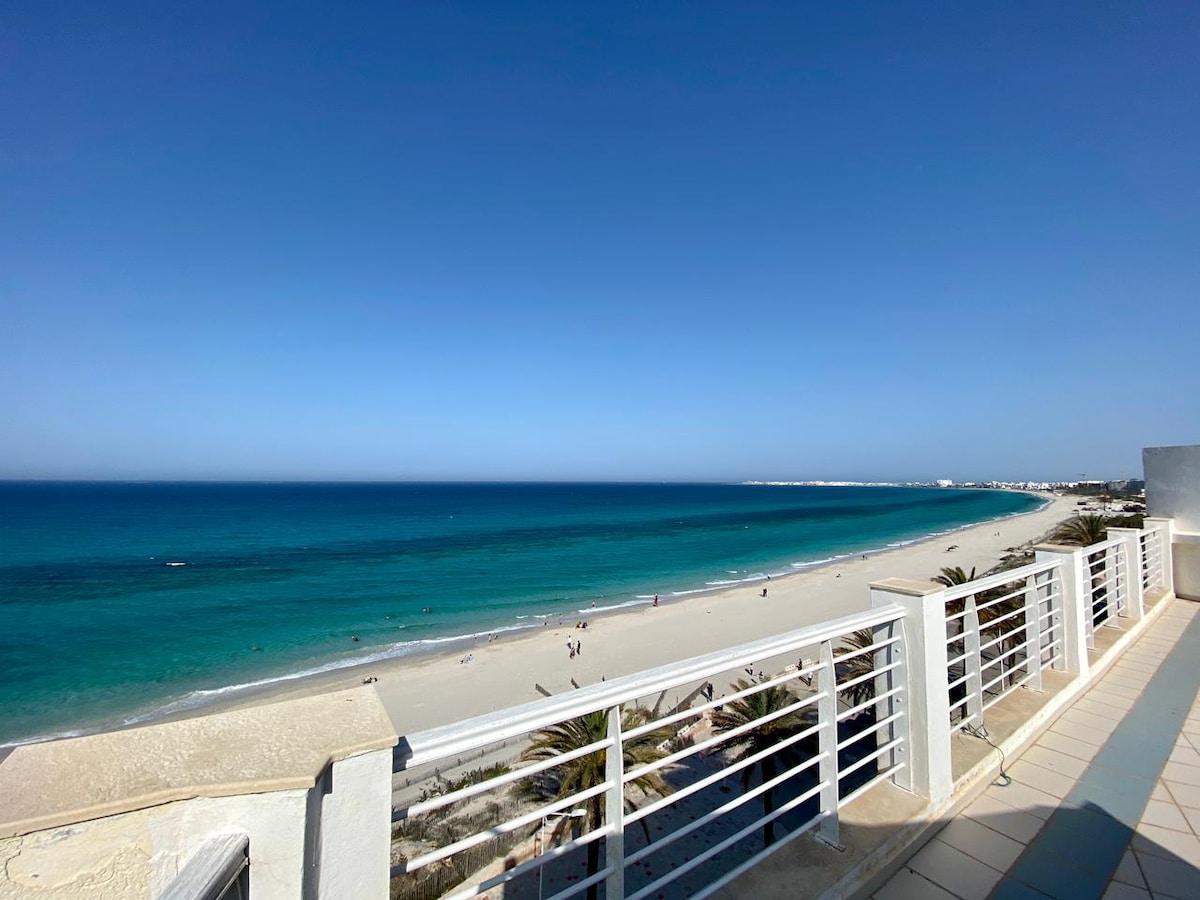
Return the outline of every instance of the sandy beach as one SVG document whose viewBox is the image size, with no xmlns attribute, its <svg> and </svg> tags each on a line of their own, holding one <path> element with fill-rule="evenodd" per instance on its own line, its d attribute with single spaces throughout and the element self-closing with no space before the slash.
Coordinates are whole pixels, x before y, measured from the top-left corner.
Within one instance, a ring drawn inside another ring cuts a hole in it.
<svg viewBox="0 0 1200 900">
<path fill-rule="evenodd" d="M 535 685 L 555 694 L 585 685 L 801 627 L 869 608 L 869 583 L 889 576 L 928 580 L 946 566 L 975 567 L 980 574 L 997 563 L 1010 549 L 1037 539 L 1075 511 L 1075 500 L 1048 496 L 1049 505 L 1035 512 L 987 523 L 907 546 L 851 559 L 771 580 L 679 599 L 661 598 L 659 607 L 647 606 L 589 618 L 587 630 L 577 629 L 575 619 L 490 641 L 485 633 L 466 649 L 379 662 L 309 679 L 233 704 L 238 706 L 351 687 L 370 677 L 378 679 L 374 684 L 399 733 L 406 734 L 534 700 L 541 696 Z M 567 648 L 568 638 L 582 642 L 582 652 L 572 659 Z"/>
</svg>

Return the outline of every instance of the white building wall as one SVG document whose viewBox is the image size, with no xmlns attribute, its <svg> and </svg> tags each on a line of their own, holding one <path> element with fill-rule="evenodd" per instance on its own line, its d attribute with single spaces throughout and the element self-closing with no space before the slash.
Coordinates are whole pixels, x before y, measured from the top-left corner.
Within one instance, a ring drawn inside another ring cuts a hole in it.
<svg viewBox="0 0 1200 900">
<path fill-rule="evenodd" d="M 1172 547 L 1173 555 L 1174 589 L 1177 596 L 1200 601 L 1200 445 L 1148 448 L 1143 451 L 1148 516 L 1174 518 L 1175 542 Z"/>
</svg>

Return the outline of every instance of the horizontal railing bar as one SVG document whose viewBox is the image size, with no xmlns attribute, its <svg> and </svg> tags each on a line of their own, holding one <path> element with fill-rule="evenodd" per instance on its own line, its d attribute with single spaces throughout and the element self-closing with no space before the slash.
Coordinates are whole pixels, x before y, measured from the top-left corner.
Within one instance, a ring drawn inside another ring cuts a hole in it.
<svg viewBox="0 0 1200 900">
<path fill-rule="evenodd" d="M 1023 597 L 1028 589 L 1026 582 L 1022 581 L 1018 587 L 1014 590 L 995 598 L 991 598 L 983 602 L 977 602 L 976 607 L 977 611 L 983 611 L 1008 601 Z"/>
<path fill-rule="evenodd" d="M 722 768 L 716 772 L 640 808 L 626 815 L 624 820 L 626 825 L 631 824 L 706 788 L 717 782 L 754 764 L 813 735 L 826 726 L 819 723 L 809 728 L 783 739 L 770 747 Z M 821 753 L 804 761 L 797 769 L 801 771 L 810 766 L 813 760 L 824 758 Z"/>
<path fill-rule="evenodd" d="M 949 707 L 949 711 L 952 713 L 957 709 L 965 705 L 971 699 L 971 695 L 969 694 L 957 701 Z"/>
<path fill-rule="evenodd" d="M 760 829 L 767 823 L 775 820 L 808 800 L 826 785 L 821 785 L 786 803 L 768 815 L 764 816 L 669 872 L 656 881 L 648 884 L 626 900 L 641 900 L 692 869 L 702 864 Z M 807 832 L 816 824 L 832 813 L 822 812 L 810 820 L 795 832 L 790 833 L 774 844 L 744 862 L 698 893 L 691 895 L 691 900 L 699 900 L 710 895 L 748 869 L 792 839 Z"/>
<path fill-rule="evenodd" d="M 544 900 L 563 900 L 581 893 L 593 885 L 604 882 L 616 870 L 611 865 L 593 875 L 585 878 L 571 885 L 558 893 Z"/>
<path fill-rule="evenodd" d="M 675 753 L 647 763 L 636 769 L 627 771 L 623 774 L 623 782 L 627 783 L 672 764 L 677 761 L 727 743 L 732 739 L 757 729 L 764 724 L 808 708 L 829 695 L 825 691 L 805 698 L 784 708 L 765 715 L 732 729 L 716 733 L 707 740 L 682 749 Z M 819 723 L 812 728 L 819 728 Z"/>
<path fill-rule="evenodd" d="M 1022 606 L 1009 612 L 981 623 L 981 630 L 989 630 L 998 626 L 1025 613 L 1027 609 Z"/>
<path fill-rule="evenodd" d="M 624 862 L 627 866 L 639 861 L 699 828 L 718 819 L 806 770 L 823 759 L 827 758 L 828 754 L 821 753 L 777 775 L 753 789 L 735 796 L 725 803 L 702 815 L 686 826 L 671 831 L 656 841 L 629 855 Z M 813 790 L 818 790 L 830 784 L 822 780 Z M 631 820 L 627 815 L 625 821 L 626 827 L 644 816 Z"/>
<path fill-rule="evenodd" d="M 847 661 L 858 657 L 887 647 L 900 642 L 901 636 L 897 635 L 872 644 L 866 647 L 860 648 L 850 652 L 844 652 L 835 654 L 834 659 L 835 663 Z"/>
<path fill-rule="evenodd" d="M 906 713 L 902 712 L 896 712 L 866 729 L 858 732 L 836 745 L 836 749 L 840 751 L 861 739 L 868 736 L 893 723 L 903 717 Z"/>
<path fill-rule="evenodd" d="M 553 803 L 499 824 L 407 862 L 404 871 L 410 873 L 491 839 L 511 832 L 538 821 L 545 815 L 560 811 L 572 805 L 599 795 L 613 787 L 611 782 L 606 782 L 577 793 L 568 798 L 556 799 Z"/>
<path fill-rule="evenodd" d="M 1010 570 L 990 576 L 985 576 L 962 585 L 946 589 L 945 596 L 947 601 L 965 598 L 967 595 L 982 593 L 993 588 L 1000 587 L 1019 580 L 1023 580 L 1031 576 L 1053 571 L 1062 564 L 1056 560 L 1030 564 L 1016 569 Z"/>
<path fill-rule="evenodd" d="M 1020 651 L 1029 648 L 1033 645 L 1033 641 L 1027 640 L 1006 651 L 990 659 L 981 664 L 981 670 L 989 668 L 996 664 L 1006 660 Z"/>
<path fill-rule="evenodd" d="M 839 692 L 849 689 L 864 681 L 878 677 L 900 667 L 904 663 L 897 661 L 871 671 L 855 678 L 836 685 L 835 690 Z"/>
<path fill-rule="evenodd" d="M 853 801 L 884 780 L 889 778 L 907 766 L 902 762 L 891 766 L 885 770 L 881 771 L 871 778 L 870 780 L 843 797 L 840 797 L 838 804 L 839 809 Z"/>
<path fill-rule="evenodd" d="M 948 682 L 947 687 L 950 690 L 954 689 L 977 675 L 972 671 L 968 671 L 962 676 L 954 681 Z"/>
<path fill-rule="evenodd" d="M 398 809 L 393 812 L 393 822 L 398 822 L 451 804 L 529 777 L 606 748 L 613 742 L 607 737 L 580 748 L 511 771 L 455 792 L 413 804 L 405 809 Z"/>
<path fill-rule="evenodd" d="M 427 762 L 462 754 L 597 710 L 613 708 L 649 695 L 745 666 L 758 660 L 792 654 L 804 647 L 835 639 L 858 630 L 892 623 L 904 617 L 904 608 L 896 603 L 869 610 L 641 672 L 582 687 L 578 690 L 404 736 L 394 755 L 401 770 Z"/>
<path fill-rule="evenodd" d="M 985 711 L 1008 695 L 1010 693 L 1018 688 L 1023 686 L 1029 681 L 1033 679 L 1038 673 L 1028 673 L 1020 679 L 1016 681 L 1004 691 L 984 702 L 982 706 Z"/>
<path fill-rule="evenodd" d="M 862 703 L 847 709 L 837 714 L 836 719 L 838 723 L 850 718 L 869 707 L 888 698 L 903 692 L 904 688 L 901 686 L 897 686 Z"/>
<path fill-rule="evenodd" d="M 839 782 L 844 778 L 856 771 L 877 758 L 884 753 L 889 752 L 899 746 L 903 743 L 903 738 L 896 738 L 867 755 L 861 759 L 839 771 L 838 776 Z"/>
<path fill-rule="evenodd" d="M 543 852 L 527 861 L 482 882 L 440 900 L 466 900 L 542 867 L 552 861 L 577 849 L 604 837 L 612 832 L 611 827 L 606 826 L 587 833 L 578 838 L 547 850 L 543 848 Z"/>
<path fill-rule="evenodd" d="M 699 705 L 635 727 L 623 733 L 623 740 L 630 740 L 663 728 L 674 722 L 700 715 L 705 712 L 774 687 L 783 685 L 798 678 L 810 670 L 804 670 L 779 676 L 767 681 L 754 683 L 742 690 Z M 812 668 L 813 672 L 819 671 L 820 666 Z"/>
</svg>

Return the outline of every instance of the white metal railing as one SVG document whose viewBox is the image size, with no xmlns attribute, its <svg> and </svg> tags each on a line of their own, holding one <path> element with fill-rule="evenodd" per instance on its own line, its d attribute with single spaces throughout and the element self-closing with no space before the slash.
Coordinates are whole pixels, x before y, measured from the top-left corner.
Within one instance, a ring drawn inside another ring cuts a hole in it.
<svg viewBox="0 0 1200 900">
<path fill-rule="evenodd" d="M 1060 666 L 1063 658 L 1062 573 L 1059 563 L 1049 562 L 1029 565 L 948 588 L 944 593 L 946 604 L 946 665 L 952 729 L 977 728 L 983 724 L 983 713 L 1007 694 L 1024 685 L 1040 691 L 1043 668 Z"/>
<path fill-rule="evenodd" d="M 249 837 L 243 833 L 215 836 L 201 847 L 159 896 L 159 900 L 246 900 L 249 896 L 248 867 L 249 863 Z"/>
<path fill-rule="evenodd" d="M 1140 553 L 1140 572 L 1144 591 L 1158 590 L 1164 586 L 1163 568 L 1164 561 L 1163 554 L 1163 527 L 1150 527 L 1143 530 L 1138 536 Z"/>
<path fill-rule="evenodd" d="M 892 605 L 584 688 L 510 710 L 408 736 L 397 749 L 397 771 L 409 771 L 512 739 L 530 744 L 547 730 L 565 725 L 578 737 L 571 749 L 530 762 L 531 754 L 509 771 L 394 811 L 393 823 L 446 814 L 452 806 L 507 791 L 573 762 L 586 761 L 596 777 L 575 782 L 568 792 L 561 781 L 552 799 L 528 801 L 505 818 L 407 860 L 392 868 L 392 876 L 410 874 L 506 835 L 520 840 L 508 868 L 452 890 L 450 898 L 471 898 L 524 877 L 540 881 L 545 867 L 572 863 L 577 873 L 582 850 L 590 856 L 587 874 L 551 896 L 562 900 L 603 882 L 607 900 L 654 898 L 670 883 L 690 897 L 707 897 L 787 843 L 810 831 L 836 845 L 839 808 L 904 768 L 909 737 L 903 608 Z M 726 696 L 713 698 L 710 679 L 772 659 L 799 659 L 775 674 L 738 680 Z M 573 817 L 588 820 L 588 831 L 538 854 L 536 844 L 548 820 Z M 642 699 L 698 684 L 700 702 L 653 714 L 638 705 Z M 666 775 L 673 789 L 643 796 L 640 807 L 627 811 L 627 796 Z M 779 825 L 786 833 L 753 853 L 750 843 Z M 650 839 L 649 821 L 674 814 L 674 824 Z M 727 796 L 721 789 L 734 776 L 748 788 Z M 649 756 L 633 751 L 649 742 L 660 748 Z M 534 854 L 522 861 L 521 843 L 534 843 Z M 647 835 L 641 847 L 632 836 Z"/>
<path fill-rule="evenodd" d="M 1095 629 L 1102 626 L 1120 627 L 1116 617 L 1126 615 L 1129 601 L 1129 587 L 1128 578 L 1130 570 L 1127 545 L 1122 537 L 1108 539 L 1083 548 L 1084 564 L 1085 624 L 1088 649 L 1095 649 Z"/>
</svg>

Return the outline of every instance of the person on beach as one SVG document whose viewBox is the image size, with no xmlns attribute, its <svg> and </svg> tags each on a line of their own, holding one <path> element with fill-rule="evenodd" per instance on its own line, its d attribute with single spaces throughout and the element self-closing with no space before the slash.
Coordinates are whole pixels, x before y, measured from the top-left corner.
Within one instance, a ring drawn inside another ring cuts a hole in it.
<svg viewBox="0 0 1200 900">
<path fill-rule="evenodd" d="M 658 594 L 655 594 L 653 600 L 653 605 L 654 607 L 658 607 L 659 603 L 659 598 Z"/>
<path fill-rule="evenodd" d="M 765 598 L 767 595 L 767 589 L 764 587 L 761 592 L 761 597 Z"/>
</svg>

